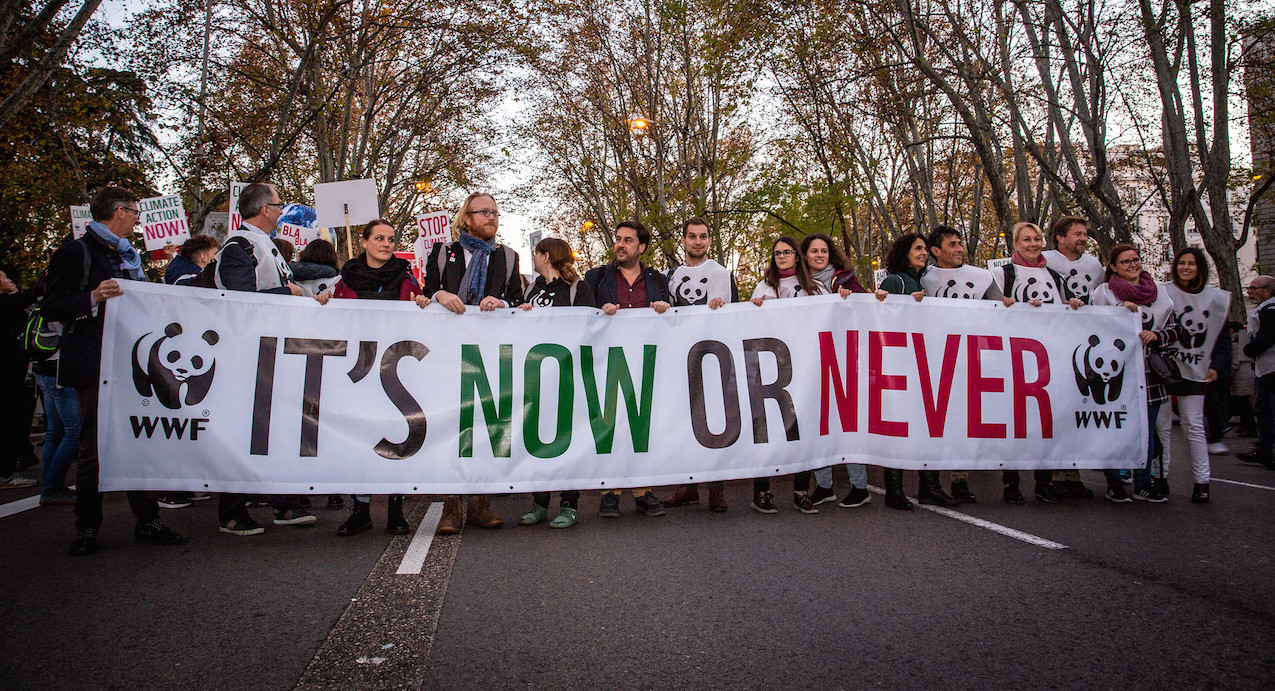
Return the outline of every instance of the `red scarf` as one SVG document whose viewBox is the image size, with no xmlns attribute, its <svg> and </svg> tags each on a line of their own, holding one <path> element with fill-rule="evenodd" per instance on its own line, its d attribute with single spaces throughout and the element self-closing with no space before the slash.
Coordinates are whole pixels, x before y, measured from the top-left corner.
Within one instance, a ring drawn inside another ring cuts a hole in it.
<svg viewBox="0 0 1275 691">
<path fill-rule="evenodd" d="M 778 269 L 778 274 L 780 278 L 785 278 L 792 277 L 796 275 L 796 271 L 795 267 L 787 270 Z"/>
<path fill-rule="evenodd" d="M 1030 262 L 1023 257 L 1019 252 L 1015 251 L 1012 256 L 1012 263 L 1016 265 L 1031 268 L 1046 268 L 1046 261 L 1042 253 L 1036 262 Z"/>
<path fill-rule="evenodd" d="M 1140 274 L 1137 284 L 1131 283 L 1113 273 L 1107 284 L 1112 293 L 1122 302 L 1131 302 L 1138 305 L 1150 305 L 1155 301 L 1158 291 L 1156 284 L 1148 272 L 1144 271 Z"/>
</svg>

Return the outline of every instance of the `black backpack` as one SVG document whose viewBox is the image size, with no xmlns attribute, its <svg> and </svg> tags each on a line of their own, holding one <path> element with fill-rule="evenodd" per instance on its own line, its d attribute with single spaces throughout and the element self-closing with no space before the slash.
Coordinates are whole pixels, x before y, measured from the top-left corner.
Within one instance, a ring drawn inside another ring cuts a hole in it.
<svg viewBox="0 0 1275 691">
<path fill-rule="evenodd" d="M 61 322 L 53 322 L 46 319 L 42 312 L 42 297 L 31 310 L 21 336 L 22 350 L 31 361 L 40 362 L 50 359 L 60 347 L 60 339 L 63 333 L 71 329 L 71 325 L 63 325 L 60 329 Z M 91 258 L 88 247 L 81 238 L 74 241 L 81 244 L 83 252 L 82 276 L 77 292 L 81 292 L 87 288 Z"/>
</svg>

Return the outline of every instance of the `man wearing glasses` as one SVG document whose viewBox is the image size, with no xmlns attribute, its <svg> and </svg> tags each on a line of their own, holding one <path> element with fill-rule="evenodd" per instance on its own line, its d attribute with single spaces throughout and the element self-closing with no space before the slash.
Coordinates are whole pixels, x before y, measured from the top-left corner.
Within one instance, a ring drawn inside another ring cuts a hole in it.
<svg viewBox="0 0 1275 691">
<path fill-rule="evenodd" d="M 95 193 L 89 205 L 93 220 L 82 238 L 66 242 L 51 258 L 42 308 L 45 318 L 66 324 L 60 343 L 57 385 L 76 389 L 82 420 L 79 454 L 77 464 L 76 535 L 68 552 L 75 557 L 94 554 L 103 517 L 99 484 L 99 461 L 97 451 L 97 406 L 104 319 L 108 301 L 124 292 L 125 280 L 145 281 L 140 255 L 130 241 L 139 222 L 138 195 L 120 188 L 106 187 Z M 162 545 L 182 544 L 184 538 L 161 523 L 154 493 L 131 491 L 126 493 L 129 505 L 136 518 L 135 542 Z"/>
<path fill-rule="evenodd" d="M 458 241 L 434 245 L 427 263 L 421 292 L 455 314 L 464 314 L 467 306 L 477 306 L 481 312 L 516 306 L 522 299 L 522 282 L 517 254 L 513 249 L 495 240 L 500 216 L 494 197 L 488 193 L 478 192 L 469 195 L 453 219 L 452 228 L 458 235 Z M 459 533 L 465 521 L 483 528 L 500 528 L 504 520 L 490 508 L 489 497 L 481 495 L 470 496 L 466 507 L 466 497 L 454 495 L 444 497 L 444 508 L 436 533 L 444 535 Z"/>
<path fill-rule="evenodd" d="M 1268 469 L 1275 470 L 1275 458 L 1271 452 L 1275 442 L 1275 346 L 1275 309 L 1275 277 L 1263 275 L 1253 279 L 1247 288 L 1248 299 L 1257 305 L 1248 315 L 1247 333 L 1250 339 L 1243 349 L 1244 354 L 1253 358 L 1257 383 L 1254 407 L 1258 436 L 1257 447 L 1253 451 L 1236 456 L 1242 461 L 1262 465 Z"/>
<path fill-rule="evenodd" d="M 216 257 L 215 284 L 218 289 L 301 296 L 302 289 L 291 282 L 292 273 L 289 264 L 279 253 L 270 237 L 270 232 L 276 228 L 283 205 L 274 186 L 266 183 L 255 183 L 244 188 L 239 199 L 239 212 L 243 219 L 241 227 L 230 232 Z M 219 499 L 219 530 L 224 533 L 240 536 L 260 535 L 265 529 L 249 515 L 244 495 L 222 493 Z M 279 525 L 310 525 L 317 521 L 315 516 L 301 508 L 301 499 L 299 495 L 274 496 L 274 524 Z"/>
</svg>

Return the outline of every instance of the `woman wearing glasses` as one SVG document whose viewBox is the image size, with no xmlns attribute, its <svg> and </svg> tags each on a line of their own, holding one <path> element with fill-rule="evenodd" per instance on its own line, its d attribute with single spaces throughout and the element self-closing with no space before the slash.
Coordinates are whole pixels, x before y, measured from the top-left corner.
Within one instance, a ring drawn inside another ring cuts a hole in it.
<svg viewBox="0 0 1275 691">
<path fill-rule="evenodd" d="M 761 306 L 765 300 L 818 295 L 826 293 L 821 284 L 811 275 L 800 253 L 797 241 L 787 236 L 777 239 L 772 248 L 771 258 L 762 280 L 755 288 L 751 300 L 756 306 Z M 809 496 L 812 471 L 803 471 L 793 475 L 794 496 L 793 501 L 795 509 L 807 514 L 818 513 Z M 773 504 L 773 496 L 770 491 L 770 478 L 756 478 L 754 482 L 754 498 L 749 507 L 761 513 L 772 514 L 779 512 Z"/>
<path fill-rule="evenodd" d="M 1092 305 L 1121 305 L 1141 314 L 1142 329 L 1139 338 L 1144 347 L 1144 358 L 1149 354 L 1151 348 L 1175 342 L 1180 338 L 1181 331 L 1173 311 L 1173 302 L 1164 290 L 1158 286 L 1147 272 L 1143 271 L 1138 249 L 1131 244 L 1121 243 L 1112 247 L 1105 273 L 1105 282 L 1093 291 L 1091 298 Z M 1147 386 L 1148 423 L 1150 428 L 1145 461 L 1142 467 L 1134 470 L 1134 493 L 1132 499 L 1123 487 L 1119 470 L 1104 470 L 1108 484 L 1107 499 L 1117 503 L 1128 503 L 1134 499 L 1156 503 L 1168 501 L 1153 482 L 1150 471 L 1155 435 L 1155 424 L 1160 407 L 1169 397 L 1163 384 L 1148 373 Z"/>
</svg>

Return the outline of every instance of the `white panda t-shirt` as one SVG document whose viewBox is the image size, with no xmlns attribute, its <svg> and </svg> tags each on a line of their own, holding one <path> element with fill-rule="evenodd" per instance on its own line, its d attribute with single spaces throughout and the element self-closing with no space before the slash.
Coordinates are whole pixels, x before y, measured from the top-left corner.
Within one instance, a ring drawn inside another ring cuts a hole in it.
<svg viewBox="0 0 1275 691">
<path fill-rule="evenodd" d="M 1205 286 L 1200 293 L 1187 293 L 1171 282 L 1159 283 L 1160 292 L 1165 294 L 1170 299 L 1182 333 L 1178 340 L 1163 347 L 1165 354 L 1178 360 L 1184 379 L 1202 383 L 1207 375 L 1212 349 L 1225 323 L 1230 301 L 1230 293 L 1211 286 Z"/>
<path fill-rule="evenodd" d="M 728 303 L 732 301 L 731 276 L 729 270 L 712 259 L 707 259 L 696 266 L 679 265 L 668 275 L 668 285 L 672 304 L 677 306 L 696 305 L 706 305 L 714 298 L 720 298 Z"/>
<path fill-rule="evenodd" d="M 966 264 L 960 267 L 948 269 L 935 266 L 929 267 L 921 277 L 921 283 L 927 296 L 967 299 L 984 299 L 993 283 L 992 273 L 986 269 Z"/>
<path fill-rule="evenodd" d="M 1148 306 L 1139 305 L 1139 312 L 1141 316 L 1141 329 L 1154 331 L 1161 328 L 1167 323 L 1169 315 L 1173 313 L 1173 303 L 1165 291 L 1158 287 L 1156 297 L 1152 304 Z M 1121 300 L 1115 296 L 1107 284 L 1103 282 L 1091 295 L 1091 304 L 1101 306 L 1117 306 L 1121 304 Z"/>
<path fill-rule="evenodd" d="M 1063 281 L 1065 288 L 1075 297 L 1089 304 L 1091 293 L 1103 283 L 1104 267 L 1097 258 L 1083 253 L 1078 260 L 1073 261 L 1057 250 L 1048 250 L 1042 253 L 1046 260 L 1047 267 L 1059 274 Z"/>
<path fill-rule="evenodd" d="M 1004 295 L 1020 302 L 1038 300 L 1047 304 L 1064 302 L 1066 297 L 1056 279 L 1047 267 L 1027 267 L 1018 265 L 1004 264 L 990 270 L 991 276 Z M 1009 292 L 1005 292 L 1006 270 L 1007 266 L 1013 266 L 1014 279 Z"/>
<path fill-rule="evenodd" d="M 802 297 L 812 295 L 801 289 L 796 276 L 781 278 L 778 292 L 763 280 L 757 285 L 752 294 L 752 298 L 763 296 L 769 299 L 778 298 Z M 812 294 L 823 294 L 824 292 L 820 283 L 815 279 L 813 283 L 817 292 Z"/>
</svg>

